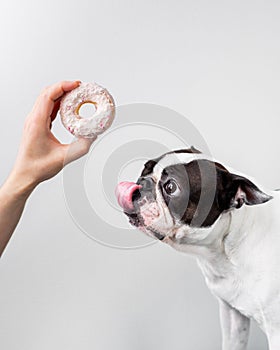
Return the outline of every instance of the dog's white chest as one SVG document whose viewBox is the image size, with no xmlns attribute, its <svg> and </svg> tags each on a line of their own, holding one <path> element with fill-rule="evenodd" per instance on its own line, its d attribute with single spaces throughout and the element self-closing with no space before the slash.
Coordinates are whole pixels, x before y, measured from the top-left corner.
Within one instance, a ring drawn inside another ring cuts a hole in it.
<svg viewBox="0 0 280 350">
<path fill-rule="evenodd" d="M 266 221 L 263 216 L 261 222 L 254 226 L 252 231 L 245 232 L 244 234 L 247 238 L 241 241 L 239 246 L 231 256 L 231 261 L 222 258 L 215 260 L 215 268 L 208 262 L 203 260 L 199 260 L 199 265 L 205 277 L 207 285 L 213 294 L 224 301 L 244 315 L 255 320 L 266 334 L 280 328 L 280 281 L 279 277 L 280 265 L 280 227 L 277 220 L 271 223 L 271 225 L 266 223 L 267 231 L 262 226 L 262 221 Z"/>
<path fill-rule="evenodd" d="M 204 264 L 199 263 L 200 268 L 201 268 L 205 278 L 207 286 L 214 295 L 219 298 L 223 300 L 246 316 L 252 318 L 254 318 L 256 322 L 262 325 L 264 320 L 262 310 L 261 303 L 258 299 L 255 294 L 255 289 L 253 288 L 254 282 L 248 278 L 242 278 L 242 271 L 230 271 L 224 276 L 216 276 L 206 268 Z"/>
</svg>

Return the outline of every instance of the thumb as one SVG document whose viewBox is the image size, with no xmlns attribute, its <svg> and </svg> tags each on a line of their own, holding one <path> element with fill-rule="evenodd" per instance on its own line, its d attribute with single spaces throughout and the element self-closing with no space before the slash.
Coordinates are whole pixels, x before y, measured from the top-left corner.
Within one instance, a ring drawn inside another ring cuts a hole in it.
<svg viewBox="0 0 280 350">
<path fill-rule="evenodd" d="M 76 160 L 81 157 L 88 153 L 89 150 L 92 143 L 96 140 L 97 136 L 96 136 L 92 138 L 79 138 L 70 144 L 64 145 L 65 150 L 64 165 L 66 165 L 75 160 Z"/>
</svg>

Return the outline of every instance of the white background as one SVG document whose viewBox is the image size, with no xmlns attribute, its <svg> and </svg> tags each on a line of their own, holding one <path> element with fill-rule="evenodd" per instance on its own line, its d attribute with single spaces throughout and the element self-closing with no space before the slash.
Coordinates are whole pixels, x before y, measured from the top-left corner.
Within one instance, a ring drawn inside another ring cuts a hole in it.
<svg viewBox="0 0 280 350">
<path fill-rule="evenodd" d="M 279 138 L 280 52 L 280 3 L 276 1 L 212 1 L 202 0 L 84 1 L 30 1 L 1 1 L 0 10 L 0 31 L 1 121 L 0 136 L 1 182 L 7 177 L 16 155 L 24 120 L 38 94 L 44 86 L 63 79 L 79 79 L 85 81 L 96 81 L 109 89 L 118 105 L 136 102 L 149 102 L 169 107 L 188 117 L 201 132 L 216 159 L 256 178 L 266 186 L 273 188 L 280 186 Z M 98 244 L 81 233 L 72 220 L 65 206 L 61 175 L 39 186 L 27 203 L 24 215 L 0 263 L 0 347 L 6 350 L 60 349 L 145 350 L 219 349 L 221 340 L 219 326 L 217 302 L 207 289 L 194 260 L 158 243 L 144 249 L 127 251 L 109 248 Z M 249 349 L 267 349 L 265 336 L 253 325 Z M 53 130 L 63 142 L 71 141 L 58 119 Z"/>
</svg>

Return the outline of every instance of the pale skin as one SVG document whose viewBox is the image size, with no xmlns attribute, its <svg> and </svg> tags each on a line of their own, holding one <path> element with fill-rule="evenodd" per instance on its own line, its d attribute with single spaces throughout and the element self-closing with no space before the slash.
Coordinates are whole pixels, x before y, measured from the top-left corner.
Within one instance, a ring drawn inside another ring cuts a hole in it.
<svg viewBox="0 0 280 350">
<path fill-rule="evenodd" d="M 52 123 L 56 117 L 60 104 L 60 100 L 65 93 L 70 91 L 79 86 L 80 81 L 63 81 L 46 88 L 42 92 L 37 99 L 32 110 L 26 119 L 17 157 L 14 165 L 8 177 L 0 189 L 0 256 L 1 256 L 11 237 L 16 227 L 23 212 L 26 201 L 36 186 L 42 182 L 53 177 L 62 170 L 65 165 L 81 157 L 87 153 L 94 139 L 90 139 L 80 138 L 76 141 L 70 144 L 62 144 L 54 135 L 51 130 Z"/>
</svg>

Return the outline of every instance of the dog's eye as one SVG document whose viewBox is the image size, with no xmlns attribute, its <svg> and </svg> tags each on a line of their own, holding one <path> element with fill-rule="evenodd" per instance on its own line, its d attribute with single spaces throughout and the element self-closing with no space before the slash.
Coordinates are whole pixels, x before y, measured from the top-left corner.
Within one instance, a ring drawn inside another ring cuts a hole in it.
<svg viewBox="0 0 280 350">
<path fill-rule="evenodd" d="M 173 180 L 169 180 L 164 184 L 164 188 L 167 194 L 169 195 L 173 195 L 178 191 L 178 187 L 177 183 Z"/>
</svg>

